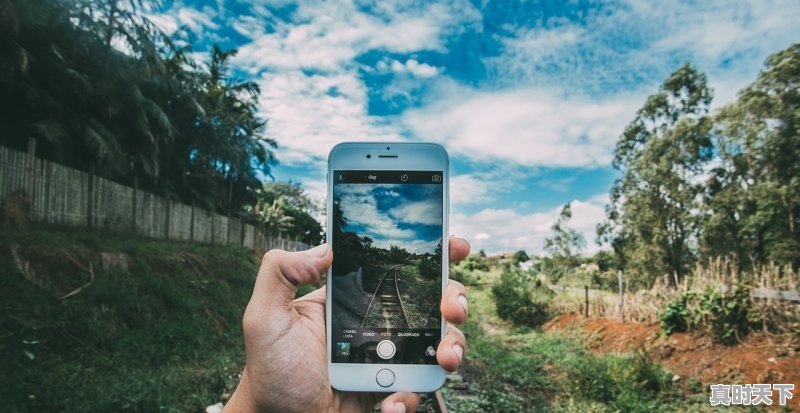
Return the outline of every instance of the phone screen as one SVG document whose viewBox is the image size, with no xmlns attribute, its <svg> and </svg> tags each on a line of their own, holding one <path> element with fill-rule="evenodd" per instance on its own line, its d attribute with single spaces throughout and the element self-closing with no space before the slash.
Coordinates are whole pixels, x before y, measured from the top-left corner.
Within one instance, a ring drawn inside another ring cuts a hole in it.
<svg viewBox="0 0 800 413">
<path fill-rule="evenodd" d="M 331 245 L 334 253 L 332 269 L 331 344 L 332 363 L 436 364 L 435 352 L 441 335 L 440 301 L 442 292 L 443 188 L 442 171 L 396 171 L 334 170 L 333 176 Z"/>
</svg>

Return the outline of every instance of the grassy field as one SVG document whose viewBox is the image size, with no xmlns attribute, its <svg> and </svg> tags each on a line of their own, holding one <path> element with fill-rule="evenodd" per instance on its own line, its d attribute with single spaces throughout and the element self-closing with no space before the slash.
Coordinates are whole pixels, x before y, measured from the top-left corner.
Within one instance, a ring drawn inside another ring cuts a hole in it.
<svg viewBox="0 0 800 413">
<path fill-rule="evenodd" d="M 0 377 L 0 397 L 5 412 L 102 412 L 197 412 L 222 400 L 225 394 L 231 392 L 243 363 L 240 320 L 251 290 L 258 265 L 251 252 L 242 248 L 213 246 L 151 240 L 122 235 L 110 235 L 84 230 L 35 227 L 23 233 L 3 232 L 0 254 L 0 364 L 5 372 Z"/>
<path fill-rule="evenodd" d="M 683 389 L 672 381 L 672 374 L 643 354 L 595 354 L 587 349 L 585 338 L 578 332 L 546 332 L 536 329 L 513 327 L 496 316 L 489 284 L 470 287 L 470 320 L 463 327 L 468 340 L 468 349 L 464 365 L 460 373 L 467 384 L 465 389 L 445 389 L 445 398 L 452 411 L 463 412 L 495 411 L 502 412 L 653 412 L 710 411 L 704 390 L 699 388 Z"/>
</svg>

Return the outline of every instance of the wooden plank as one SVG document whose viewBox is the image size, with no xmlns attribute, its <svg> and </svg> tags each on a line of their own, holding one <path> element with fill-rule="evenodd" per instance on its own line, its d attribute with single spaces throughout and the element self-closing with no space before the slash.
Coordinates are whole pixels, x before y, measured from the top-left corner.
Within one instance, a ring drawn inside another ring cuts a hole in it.
<svg viewBox="0 0 800 413">
<path fill-rule="evenodd" d="M 796 291 L 787 291 L 764 289 L 755 289 L 751 294 L 751 296 L 756 298 L 771 299 L 776 299 L 786 301 L 800 302 L 800 292 Z"/>
<path fill-rule="evenodd" d="M 433 395 L 434 397 L 433 404 L 434 411 L 440 413 L 449 413 L 445 402 L 440 390 L 437 390 Z"/>
<path fill-rule="evenodd" d="M 752 290 L 751 291 L 751 297 L 765 299 L 774 299 L 786 301 L 800 302 L 800 292 L 791 290 L 776 290 L 765 288 L 757 288 Z M 728 291 L 728 287 L 724 285 L 717 287 L 718 292 L 725 293 Z"/>
</svg>

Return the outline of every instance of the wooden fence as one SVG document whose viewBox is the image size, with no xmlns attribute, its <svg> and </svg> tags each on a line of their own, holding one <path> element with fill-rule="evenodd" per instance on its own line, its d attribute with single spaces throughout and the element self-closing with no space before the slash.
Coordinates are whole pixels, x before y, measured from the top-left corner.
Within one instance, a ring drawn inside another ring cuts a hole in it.
<svg viewBox="0 0 800 413">
<path fill-rule="evenodd" d="M 295 251 L 308 249 L 306 244 L 265 235 L 253 225 L 240 219 L 223 215 L 177 202 L 100 177 L 52 162 L 36 158 L 33 144 L 26 153 L 0 146 L 0 203 L 16 195 L 24 199 L 30 206 L 30 218 L 37 222 L 104 229 L 118 231 L 131 231 L 147 237 L 205 243 L 241 245 L 258 251 L 265 251 L 275 248 Z"/>
</svg>

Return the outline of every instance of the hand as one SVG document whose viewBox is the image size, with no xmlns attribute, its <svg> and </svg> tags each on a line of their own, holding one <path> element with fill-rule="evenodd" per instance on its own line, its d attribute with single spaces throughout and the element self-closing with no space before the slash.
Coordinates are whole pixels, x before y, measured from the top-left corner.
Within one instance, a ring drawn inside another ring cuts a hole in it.
<svg viewBox="0 0 800 413">
<path fill-rule="evenodd" d="M 253 294 L 243 317 L 246 366 L 236 390 L 225 408 L 225 412 L 362 412 L 370 410 L 382 399 L 381 409 L 382 413 L 398 413 L 413 412 L 419 404 L 419 394 L 400 392 L 394 394 L 343 392 L 332 389 L 328 379 L 326 343 L 325 309 L 326 293 L 324 287 L 295 300 L 296 286 L 316 282 L 332 263 L 332 251 L 324 244 L 304 252 L 289 252 L 273 250 L 265 254 L 255 283 Z M 448 324 L 447 334 L 441 341 L 437 350 L 437 361 L 445 370 L 454 371 L 460 366 L 466 345 L 463 333 L 451 324 Z M 463 324 L 467 316 L 466 289 L 461 283 L 451 280 L 444 292 L 440 311 L 449 323 Z M 451 262 L 461 261 L 469 254 L 469 244 L 464 240 L 450 237 L 449 254 Z"/>
</svg>

